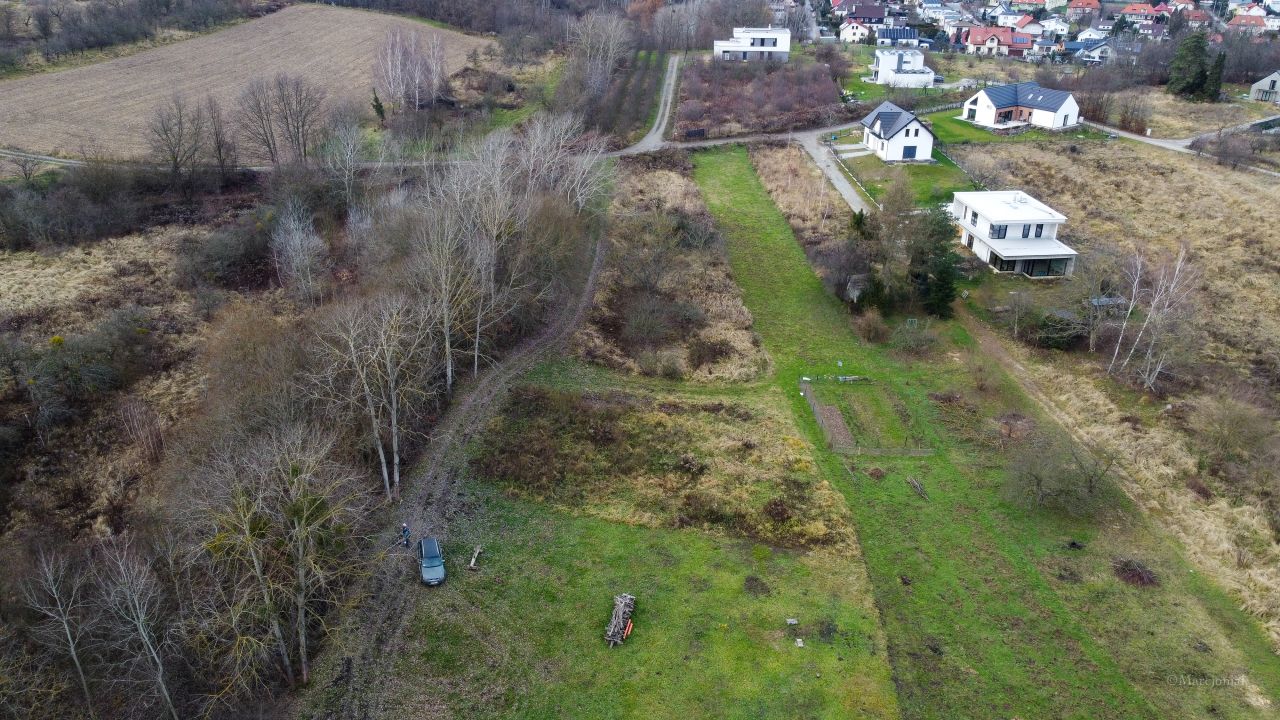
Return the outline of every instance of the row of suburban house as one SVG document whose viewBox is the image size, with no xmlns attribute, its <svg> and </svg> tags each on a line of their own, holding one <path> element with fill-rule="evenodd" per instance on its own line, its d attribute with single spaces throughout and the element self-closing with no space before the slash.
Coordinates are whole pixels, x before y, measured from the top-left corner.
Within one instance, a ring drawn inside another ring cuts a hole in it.
<svg viewBox="0 0 1280 720">
<path fill-rule="evenodd" d="M 1170 19 L 1176 13 L 1189 29 L 1205 29 L 1217 32 L 1219 21 L 1192 0 L 1176 0 L 1155 4 L 1136 2 L 1124 6 L 1104 5 L 1098 0 L 992 0 L 990 8 L 970 11 L 956 3 L 945 4 L 940 0 L 907 0 L 903 3 L 832 0 L 834 14 L 843 19 L 835 36 L 843 42 L 933 48 L 944 45 L 971 54 L 1074 61 L 1090 65 L 1114 60 L 1122 54 L 1135 54 L 1145 42 L 1161 42 L 1167 39 Z M 1248 34 L 1280 32 L 1280 0 L 1264 0 L 1264 4 L 1228 1 L 1234 14 L 1226 28 Z M 907 27 L 909 11 L 939 32 L 921 36 L 917 27 Z M 1119 21 L 1127 22 L 1123 34 L 1115 31 Z M 1059 14 L 1046 15 L 1040 11 L 1058 8 Z"/>
<path fill-rule="evenodd" d="M 1077 252 L 1057 239 L 1059 228 L 1066 220 L 1065 216 L 1021 191 L 956 192 L 948 209 L 959 229 L 957 240 L 996 273 L 1018 273 L 1034 278 L 1068 277 L 1073 271 Z M 929 161 L 933 151 L 934 137 L 932 130 L 913 114 L 889 102 L 884 102 L 863 119 L 862 143 L 885 162 L 910 162 Z M 996 102 L 1008 107 L 1009 102 L 1044 106 L 1046 100 L 1031 88 L 1019 88 L 1011 91 L 995 91 Z M 1031 107 L 1031 113 L 1040 112 L 1039 107 Z M 978 95 L 989 95 L 992 87 Z"/>
</svg>

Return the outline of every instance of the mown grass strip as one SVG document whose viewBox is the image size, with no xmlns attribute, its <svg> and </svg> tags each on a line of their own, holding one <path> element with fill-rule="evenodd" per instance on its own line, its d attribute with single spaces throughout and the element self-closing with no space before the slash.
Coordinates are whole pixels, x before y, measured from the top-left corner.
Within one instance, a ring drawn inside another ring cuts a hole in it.
<svg viewBox="0 0 1280 720">
<path fill-rule="evenodd" d="M 843 490 L 859 524 L 859 533 L 889 640 L 896 681 L 905 716 L 947 718 L 1000 716 L 1122 718 L 1155 716 L 1155 710 L 1123 676 L 1113 660 L 1074 619 L 1024 551 L 1002 529 L 1003 519 L 987 506 L 993 479 L 965 472 L 951 461 L 955 445 L 934 426 L 925 440 L 951 451 L 933 458 L 885 461 L 889 475 L 882 481 L 852 480 L 841 460 L 821 449 L 815 453 L 829 480 Z M 695 156 L 695 176 L 727 241 L 731 264 L 755 323 L 778 368 L 776 380 L 793 398 L 793 412 L 816 446 L 822 439 L 795 384 L 803 374 L 846 372 L 871 375 L 896 390 L 913 414 L 933 415 L 921 373 L 855 341 L 842 305 L 825 291 L 807 263 L 786 222 L 759 181 L 743 148 L 730 146 Z M 930 502 L 922 501 L 903 480 L 908 473 L 922 476 L 930 488 Z"/>
</svg>

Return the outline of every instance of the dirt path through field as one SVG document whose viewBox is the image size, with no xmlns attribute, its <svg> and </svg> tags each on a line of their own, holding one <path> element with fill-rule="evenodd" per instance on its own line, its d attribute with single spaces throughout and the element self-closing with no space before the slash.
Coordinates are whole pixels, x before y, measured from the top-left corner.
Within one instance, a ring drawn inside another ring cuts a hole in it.
<svg viewBox="0 0 1280 720">
<path fill-rule="evenodd" d="M 419 466 L 421 474 L 407 481 L 398 513 L 393 511 L 369 551 L 375 555 L 373 571 L 361 593 L 359 605 L 343 623 L 344 638 L 329 652 L 345 654 L 333 664 L 337 672 L 331 677 L 318 676 L 315 681 L 325 686 L 326 705 L 319 716 L 332 719 L 359 720 L 384 716 L 389 693 L 384 690 L 389 674 L 384 666 L 406 651 L 407 626 L 424 589 L 417 580 L 414 556 L 396 545 L 400 522 L 408 522 L 415 538 L 430 534 L 442 539 L 448 538 L 450 519 L 457 513 L 456 498 L 465 474 L 465 446 L 482 430 L 499 407 L 513 382 L 550 352 L 565 345 L 588 311 L 608 249 L 606 240 L 600 238 L 595 245 L 589 272 L 577 297 L 563 307 L 543 331 L 520 346 L 463 391 L 434 430 L 432 440 Z"/>
</svg>

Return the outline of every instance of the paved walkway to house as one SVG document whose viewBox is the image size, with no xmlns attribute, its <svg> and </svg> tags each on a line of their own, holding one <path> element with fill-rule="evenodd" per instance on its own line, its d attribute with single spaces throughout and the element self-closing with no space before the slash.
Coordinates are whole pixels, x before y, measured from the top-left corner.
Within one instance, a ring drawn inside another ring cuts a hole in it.
<svg viewBox="0 0 1280 720">
<path fill-rule="evenodd" d="M 859 143 L 855 144 L 834 145 L 833 148 L 841 159 L 847 159 L 861 157 L 871 154 L 872 150 L 868 148 L 865 144 Z"/>
</svg>

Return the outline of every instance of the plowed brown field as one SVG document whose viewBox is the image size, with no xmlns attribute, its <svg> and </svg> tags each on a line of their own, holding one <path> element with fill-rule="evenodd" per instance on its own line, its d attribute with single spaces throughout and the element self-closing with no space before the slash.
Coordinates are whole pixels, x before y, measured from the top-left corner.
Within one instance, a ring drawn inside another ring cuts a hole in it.
<svg viewBox="0 0 1280 720">
<path fill-rule="evenodd" d="M 489 44 L 484 39 L 439 29 L 405 18 L 369 12 L 308 4 L 295 6 L 228 29 L 126 57 L 59 72 L 40 74 L 0 83 L 0 146 L 12 146 L 33 152 L 78 155 L 83 148 L 115 157 L 139 157 L 147 152 L 145 126 L 153 110 L 177 91 L 194 100 L 211 94 L 221 102 L 225 111 L 233 109 L 236 97 L 252 78 L 284 72 L 305 77 L 327 88 L 330 98 L 355 97 L 363 100 L 370 94 L 372 57 L 387 30 L 401 24 L 441 38 L 452 70 L 463 67 L 468 51 Z"/>
</svg>

